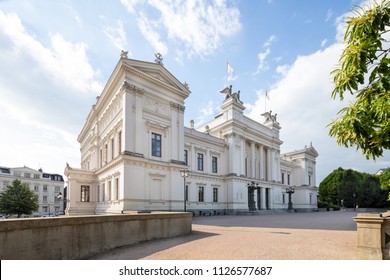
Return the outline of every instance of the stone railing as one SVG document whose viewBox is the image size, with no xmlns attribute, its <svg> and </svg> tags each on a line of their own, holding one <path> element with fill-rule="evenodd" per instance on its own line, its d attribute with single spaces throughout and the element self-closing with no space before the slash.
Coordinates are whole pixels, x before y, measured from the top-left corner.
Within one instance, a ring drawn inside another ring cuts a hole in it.
<svg viewBox="0 0 390 280">
<path fill-rule="evenodd" d="M 375 214 L 361 213 L 357 215 L 354 219 L 357 224 L 358 242 L 358 259 L 377 260 L 390 260 L 390 211 L 386 212 L 381 214 Z"/>
<path fill-rule="evenodd" d="M 0 221 L 0 260 L 27 260 L 38 259 L 42 260 L 57 259 L 81 259 L 111 249 L 144 241 L 187 234 L 192 231 L 192 214 L 167 212 L 136 213 L 126 214 L 94 216 L 81 216 L 46 218 L 19 219 L 5 220 Z"/>
</svg>

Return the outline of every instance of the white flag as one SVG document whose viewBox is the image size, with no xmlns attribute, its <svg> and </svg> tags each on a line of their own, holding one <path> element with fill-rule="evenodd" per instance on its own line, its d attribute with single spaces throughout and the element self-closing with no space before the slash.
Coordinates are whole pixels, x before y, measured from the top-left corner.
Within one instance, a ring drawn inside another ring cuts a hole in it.
<svg viewBox="0 0 390 280">
<path fill-rule="evenodd" d="M 226 68 L 228 76 L 227 80 L 229 81 L 233 79 L 234 71 L 234 70 L 230 65 L 227 61 Z"/>
</svg>

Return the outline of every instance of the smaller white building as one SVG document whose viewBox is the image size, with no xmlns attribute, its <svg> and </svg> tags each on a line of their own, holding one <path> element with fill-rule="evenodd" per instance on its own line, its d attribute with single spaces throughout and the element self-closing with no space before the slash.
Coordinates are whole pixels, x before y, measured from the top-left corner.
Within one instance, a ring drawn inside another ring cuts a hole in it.
<svg viewBox="0 0 390 280">
<path fill-rule="evenodd" d="M 12 184 L 15 179 L 19 179 L 22 183 L 26 183 L 28 187 L 38 195 L 39 206 L 39 210 L 31 215 L 31 217 L 60 215 L 64 214 L 64 180 L 62 175 L 48 173 L 41 171 L 43 169 L 35 170 L 25 166 L 17 168 L 0 167 L 0 192 L 5 191 L 7 187 Z"/>
</svg>

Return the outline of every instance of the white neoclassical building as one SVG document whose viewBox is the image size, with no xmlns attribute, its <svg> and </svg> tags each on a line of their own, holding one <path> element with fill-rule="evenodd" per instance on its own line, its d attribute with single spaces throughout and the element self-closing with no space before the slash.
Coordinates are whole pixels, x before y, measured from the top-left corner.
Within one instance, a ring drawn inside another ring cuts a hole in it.
<svg viewBox="0 0 390 280">
<path fill-rule="evenodd" d="M 316 161 L 318 154 L 312 145 L 290 153 L 280 154 L 280 147 L 283 143 L 279 138 L 280 125 L 272 113 L 264 113 L 265 123 L 256 122 L 243 114 L 245 108 L 240 98 L 240 92 L 233 92 L 231 86 L 222 90 L 226 97 L 221 107 L 221 113 L 208 123 L 195 130 L 192 122 L 188 128 L 184 126 L 185 99 L 190 95 L 188 85 L 179 81 L 164 67 L 160 58 L 153 62 L 140 61 L 127 58 L 126 53 L 123 53 L 103 91 L 92 108 L 78 138 L 81 148 L 81 168 L 75 168 L 68 165 L 65 169 L 68 187 L 67 215 L 120 213 L 124 211 L 181 211 L 185 209 L 197 215 L 226 214 L 249 211 L 249 197 L 253 197 L 255 210 L 287 209 L 288 203 L 287 187 L 295 187 L 292 201 L 295 209 L 309 211 L 317 208 Z M 184 179 L 181 175 L 180 170 L 188 170 L 188 177 Z M 250 196 L 248 183 L 255 187 Z"/>
<path fill-rule="evenodd" d="M 37 170 L 24 166 L 25 167 L 17 167 L 13 168 L 9 167 L 0 167 L 0 192 L 5 191 L 8 186 L 12 185 L 12 182 L 17 179 L 26 184 L 38 197 L 39 209 L 30 216 L 34 217 L 60 215 L 64 215 L 64 205 L 63 201 L 64 189 L 64 177 L 58 174 L 53 174 L 45 172 L 41 169 Z"/>
</svg>

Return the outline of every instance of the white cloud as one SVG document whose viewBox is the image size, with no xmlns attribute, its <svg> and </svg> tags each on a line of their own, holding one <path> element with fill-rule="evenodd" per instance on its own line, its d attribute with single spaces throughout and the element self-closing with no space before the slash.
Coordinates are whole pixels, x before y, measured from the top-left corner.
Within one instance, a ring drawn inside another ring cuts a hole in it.
<svg viewBox="0 0 390 280">
<path fill-rule="evenodd" d="M 323 39 L 325 40 L 322 40 L 321 45 L 321 47 L 324 47 L 326 45 L 327 41 L 327 39 Z"/>
<path fill-rule="evenodd" d="M 5 15 L 0 9 L 0 35 L 8 37 L 12 42 L 14 46 L 13 50 L 14 54 L 22 53 L 30 57 L 36 61 L 41 69 L 47 74 L 58 80 L 67 84 L 75 89 L 88 93 L 93 92 L 94 94 L 102 89 L 102 85 L 94 79 L 100 74 L 96 71 L 90 65 L 86 54 L 87 46 L 82 43 L 78 43 L 74 44 L 67 41 L 59 34 L 50 35 L 50 42 L 51 44 L 49 48 L 45 47 L 41 42 L 37 41 L 34 37 L 27 33 L 19 18 L 16 14 Z"/>
<path fill-rule="evenodd" d="M 147 40 L 151 43 L 153 47 L 167 45 L 159 36 L 166 33 L 167 40 L 177 48 L 181 48 L 187 55 L 187 57 L 198 56 L 203 56 L 211 54 L 220 46 L 223 37 L 229 37 L 235 34 L 240 28 L 240 14 L 238 9 L 233 7 L 228 7 L 225 0 L 215 0 L 210 3 L 204 0 L 198 1 L 187 1 L 181 0 L 171 1 L 149 0 L 146 2 L 121 0 L 130 12 L 135 14 L 137 18 L 139 28 Z M 159 17 L 150 18 L 145 16 L 145 14 L 150 15 L 154 13 L 144 13 L 147 8 L 152 8 L 158 12 Z M 168 52 L 168 48 L 164 51 Z"/>
<path fill-rule="evenodd" d="M 332 9 L 329 9 L 327 12 L 325 20 L 325 22 L 328 22 L 331 18 L 333 16 L 333 12 Z"/>
<path fill-rule="evenodd" d="M 7 136 L 2 138 L 0 165 L 13 166 L 20 166 L 27 165 L 33 168 L 38 168 L 40 163 L 43 168 L 52 172 L 63 172 L 65 164 L 64 159 L 74 164 L 79 162 L 79 148 L 76 140 L 77 134 L 81 128 L 80 124 L 85 118 L 90 107 L 85 107 L 84 101 L 90 104 L 90 99 L 101 93 L 102 85 L 99 80 L 100 73 L 92 67 L 87 56 L 88 46 L 81 42 L 74 43 L 68 41 L 59 33 L 49 34 L 39 37 L 27 31 L 17 14 L 6 14 L 0 10 L 0 65 L 12 65 L 12 68 L 0 67 L 0 118 L 2 122 L 2 135 Z"/>
<path fill-rule="evenodd" d="M 126 48 L 127 42 L 126 37 L 126 33 L 124 29 L 123 24 L 122 22 L 118 20 L 117 23 L 117 27 L 109 26 L 105 26 L 103 27 L 103 31 L 111 40 L 116 47 L 120 50 L 125 50 Z"/>
<path fill-rule="evenodd" d="M 213 115 L 214 116 L 216 110 L 214 104 L 214 102 L 210 100 L 205 107 L 203 107 L 199 110 L 200 116 L 198 117 L 197 118 L 195 122 L 195 126 L 200 126 L 210 119 Z"/>
<path fill-rule="evenodd" d="M 286 75 L 289 68 L 289 65 L 287 64 L 283 65 L 281 65 L 277 66 L 276 71 L 279 74 L 283 76 L 285 76 Z"/>
<path fill-rule="evenodd" d="M 330 46 L 322 51 L 318 51 L 310 55 L 298 57 L 294 63 L 288 68 L 285 66 L 279 68 L 279 72 L 285 74 L 269 91 L 270 98 L 267 102 L 267 110 L 271 110 L 275 113 L 278 113 L 278 120 L 282 126 L 281 135 L 281 139 L 285 142 L 282 146 L 282 152 L 303 148 L 303 144 L 308 144 L 312 141 L 314 146 L 318 151 L 320 155 L 317 171 L 319 180 L 320 180 L 334 169 L 343 164 L 342 157 L 348 157 L 357 162 L 363 157 L 359 152 L 355 152 L 354 148 L 347 149 L 338 146 L 335 139 L 329 137 L 327 125 L 336 117 L 339 110 L 348 103 L 348 99 L 342 103 L 337 100 L 331 100 L 331 92 L 333 88 L 332 79 L 330 72 L 335 68 L 342 49 L 341 44 L 335 44 Z M 264 110 L 264 96 L 260 95 L 249 115 L 250 117 L 259 121 L 263 121 L 260 115 Z"/>
<path fill-rule="evenodd" d="M 267 58 L 271 52 L 271 46 L 273 42 L 277 39 L 275 35 L 271 35 L 263 45 L 263 48 L 265 48 L 265 51 L 261 52 L 259 52 L 257 56 L 259 63 L 256 72 L 252 74 L 255 75 L 256 75 L 263 71 L 269 70 L 268 69 L 268 65 L 266 61 Z"/>
<path fill-rule="evenodd" d="M 168 53 L 168 49 L 167 45 L 163 42 L 161 41 L 160 36 L 156 28 L 159 24 L 153 21 L 149 21 L 146 17 L 142 15 L 137 19 L 138 26 L 140 30 L 143 35 L 149 42 L 152 46 L 156 52 L 163 54 L 161 55 L 165 55 Z"/>
</svg>

